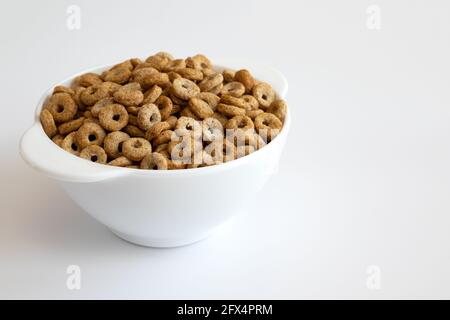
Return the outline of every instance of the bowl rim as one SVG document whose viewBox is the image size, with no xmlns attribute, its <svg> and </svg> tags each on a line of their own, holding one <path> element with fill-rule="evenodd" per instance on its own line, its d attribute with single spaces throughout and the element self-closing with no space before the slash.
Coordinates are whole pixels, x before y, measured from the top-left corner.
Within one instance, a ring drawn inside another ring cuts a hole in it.
<svg viewBox="0 0 450 320">
<path fill-rule="evenodd" d="M 168 176 L 184 174 L 184 175 L 201 174 L 208 174 L 234 168 L 234 167 L 244 165 L 250 162 L 255 161 L 273 150 L 277 144 L 282 143 L 286 138 L 290 127 L 291 117 L 290 107 L 288 106 L 283 126 L 279 133 L 270 143 L 250 154 L 230 161 L 214 165 L 202 167 L 181 169 L 161 170 L 147 170 L 132 168 L 111 166 L 106 164 L 101 164 L 92 162 L 69 153 L 58 146 L 46 135 L 39 119 L 39 115 L 45 102 L 52 93 L 55 86 L 67 83 L 73 81 L 76 77 L 89 72 L 101 72 L 121 62 L 100 65 L 88 68 L 69 76 L 53 85 L 44 91 L 37 103 L 35 110 L 34 122 L 32 126 L 40 126 L 39 134 L 50 141 L 52 146 L 57 152 L 69 154 L 73 157 L 73 161 L 82 161 L 85 165 L 87 161 L 92 167 L 104 171 L 110 171 L 114 176 L 114 172 L 123 175 L 129 174 L 138 175 L 149 175 Z M 285 100 L 288 88 L 288 84 L 286 79 L 282 73 L 275 69 L 258 63 L 255 69 L 265 69 L 276 74 L 279 79 L 281 88 L 281 92 L 276 92 L 279 97 Z M 219 70 L 228 69 L 236 69 L 226 66 L 234 63 L 215 63 L 214 68 Z M 252 66 L 247 67 L 249 64 L 255 66 L 255 62 L 249 63 L 242 61 L 235 61 L 241 65 L 245 65 L 248 69 L 252 70 Z M 32 166 L 31 161 L 24 156 L 21 149 L 22 157 Z M 68 180 L 62 178 L 59 180 Z"/>
</svg>

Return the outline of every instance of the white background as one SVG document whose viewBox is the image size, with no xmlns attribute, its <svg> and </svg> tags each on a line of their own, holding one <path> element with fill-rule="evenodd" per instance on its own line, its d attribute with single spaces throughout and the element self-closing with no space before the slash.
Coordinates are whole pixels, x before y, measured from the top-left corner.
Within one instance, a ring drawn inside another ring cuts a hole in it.
<svg viewBox="0 0 450 320">
<path fill-rule="evenodd" d="M 0 82 L 2 115 L 0 129 L 0 298 L 396 298 L 450 298 L 450 9 L 449 1 L 364 1 L 167 1 L 10 1 L 0 3 Z M 31 124 L 38 97 L 52 84 L 83 69 L 135 56 L 144 57 L 162 49 L 182 58 L 200 52 L 212 57 L 241 57 L 258 60 L 278 68 L 289 80 L 288 102 L 292 112 L 292 129 L 279 172 L 261 195 L 260 205 L 220 233 L 194 245 L 175 249 L 152 249 L 135 246 L 120 240 L 76 206 L 53 182 L 27 167 L 18 155 L 19 137 Z M 66 267 L 79 264 L 82 272 L 81 290 L 71 291 L 66 288 Z M 66 8 L 73 3 L 81 8 L 81 30 L 68 30 Z M 366 24 L 368 6 L 374 4 L 381 8 L 381 30 L 370 30 Z M 377 290 L 367 286 L 368 268 L 374 264 L 381 272 L 381 287 Z"/>
</svg>

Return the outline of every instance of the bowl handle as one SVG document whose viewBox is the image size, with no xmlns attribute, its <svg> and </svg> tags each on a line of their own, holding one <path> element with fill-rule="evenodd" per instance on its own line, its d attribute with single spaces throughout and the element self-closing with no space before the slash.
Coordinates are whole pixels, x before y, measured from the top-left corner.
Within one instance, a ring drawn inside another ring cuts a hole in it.
<svg viewBox="0 0 450 320">
<path fill-rule="evenodd" d="M 96 164 L 75 156 L 59 147 L 50 139 L 46 136 L 40 123 L 36 122 L 32 127 L 25 132 L 20 141 L 20 153 L 23 159 L 31 166 L 41 172 L 58 180 L 77 182 L 94 182 L 121 175 L 126 174 L 127 170 L 121 168 Z"/>
</svg>

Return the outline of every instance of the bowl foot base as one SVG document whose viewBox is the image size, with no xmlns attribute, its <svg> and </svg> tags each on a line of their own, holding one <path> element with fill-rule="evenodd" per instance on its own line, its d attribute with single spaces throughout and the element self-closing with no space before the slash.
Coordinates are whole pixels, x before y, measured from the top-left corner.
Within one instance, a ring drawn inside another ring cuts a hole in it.
<svg viewBox="0 0 450 320">
<path fill-rule="evenodd" d="M 207 238 L 210 234 L 202 234 L 204 235 L 189 238 L 171 239 L 160 239 L 150 238 L 135 236 L 127 234 L 117 231 L 113 229 L 110 229 L 112 233 L 113 233 L 121 239 L 134 244 L 147 247 L 162 248 L 169 248 L 182 246 L 189 245 Z"/>
</svg>

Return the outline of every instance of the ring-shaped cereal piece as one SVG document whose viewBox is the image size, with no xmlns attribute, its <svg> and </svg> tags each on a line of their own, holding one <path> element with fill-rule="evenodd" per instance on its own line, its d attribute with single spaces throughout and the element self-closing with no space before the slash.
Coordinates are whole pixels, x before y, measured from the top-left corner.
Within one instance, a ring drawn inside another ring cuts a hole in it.
<svg viewBox="0 0 450 320">
<path fill-rule="evenodd" d="M 153 147 L 157 147 L 161 145 L 169 143 L 172 140 L 173 132 L 172 130 L 163 130 L 158 136 L 153 139 L 152 144 L 153 142 Z M 155 151 L 157 151 L 156 149 Z"/>
<path fill-rule="evenodd" d="M 142 169 L 163 170 L 167 170 L 168 168 L 168 162 L 166 158 L 162 154 L 155 152 L 146 155 L 142 160 L 140 164 L 140 168 Z"/>
<path fill-rule="evenodd" d="M 99 119 L 100 123 L 106 130 L 111 131 L 116 131 L 120 130 L 125 127 L 128 123 L 129 116 L 127 111 L 123 105 L 117 104 L 110 104 L 101 109 L 99 113 Z"/>
<path fill-rule="evenodd" d="M 64 136 L 60 135 L 61 134 L 56 134 L 52 139 L 52 141 L 60 147 L 61 147 L 62 141 L 64 140 Z"/>
<path fill-rule="evenodd" d="M 103 128 L 99 125 L 95 123 L 84 123 L 76 132 L 76 138 L 77 142 L 81 149 L 83 149 L 89 145 L 102 145 L 106 134 Z"/>
<path fill-rule="evenodd" d="M 109 165 L 120 167 L 125 167 L 129 166 L 133 164 L 133 162 L 124 156 L 121 156 L 107 163 Z"/>
<path fill-rule="evenodd" d="M 137 115 L 137 119 L 139 128 L 143 130 L 147 130 L 151 128 L 154 124 L 160 122 L 161 120 L 161 116 L 160 112 L 158 108 L 155 104 L 147 104 L 143 106 L 142 106 L 139 111 Z"/>
<path fill-rule="evenodd" d="M 220 97 L 212 93 L 208 92 L 201 92 L 195 97 L 202 100 L 208 103 L 209 106 L 215 111 L 218 104 L 220 100 Z"/>
<path fill-rule="evenodd" d="M 139 127 L 132 125 L 129 124 L 123 128 L 122 131 L 130 135 L 130 137 L 143 137 L 145 136 L 145 132 L 140 129 Z"/>
<path fill-rule="evenodd" d="M 228 118 L 222 114 L 217 112 L 215 112 L 212 116 L 212 118 L 214 118 L 218 120 L 222 125 L 222 126 L 226 126 L 225 125 L 228 120 Z"/>
<path fill-rule="evenodd" d="M 197 69 L 191 68 L 184 68 L 177 70 L 177 72 L 182 78 L 190 79 L 188 80 L 195 81 L 200 81 L 203 79 L 203 75 L 202 71 Z"/>
<path fill-rule="evenodd" d="M 202 70 L 206 69 L 210 69 L 212 68 L 212 64 L 208 58 L 204 55 L 200 54 L 198 54 L 194 56 L 186 59 L 186 66 L 192 68 Z"/>
<path fill-rule="evenodd" d="M 242 99 L 247 104 L 245 108 L 248 110 L 255 110 L 259 108 L 259 103 L 255 97 L 251 95 L 244 95 L 239 99 Z"/>
<path fill-rule="evenodd" d="M 107 160 L 107 156 L 103 148 L 97 145 L 90 145 L 86 147 L 80 152 L 80 157 L 95 163 L 106 164 Z"/>
<path fill-rule="evenodd" d="M 178 118 L 175 116 L 172 115 L 170 116 L 165 120 L 170 126 L 170 128 L 171 130 L 175 128 Z"/>
<path fill-rule="evenodd" d="M 92 106 L 93 105 L 100 100 L 109 96 L 109 89 L 101 84 L 96 84 L 98 85 L 93 85 L 87 88 L 83 91 L 82 91 L 80 95 L 80 99 L 82 103 L 88 106 Z"/>
<path fill-rule="evenodd" d="M 231 82 L 230 82 L 224 85 L 221 91 L 221 94 L 224 95 L 230 95 L 237 98 L 242 96 L 245 92 L 245 88 L 243 84 L 239 82 L 235 81 Z"/>
<path fill-rule="evenodd" d="M 265 112 L 261 109 L 257 109 L 255 110 L 246 110 L 246 115 L 252 119 L 253 120 L 259 115 Z"/>
<path fill-rule="evenodd" d="M 170 60 L 167 56 L 159 55 L 154 55 L 150 56 L 144 61 L 152 67 L 160 71 L 164 70 L 165 66 L 168 64 L 171 59 Z"/>
<path fill-rule="evenodd" d="M 170 116 L 172 111 L 173 105 L 172 101 L 166 96 L 160 96 L 154 103 L 158 108 L 161 116 L 161 120 L 164 121 Z"/>
<path fill-rule="evenodd" d="M 91 72 L 87 73 L 86 73 L 77 77 L 74 82 L 76 86 L 89 87 L 93 85 L 101 84 L 103 81 L 98 74 Z"/>
<path fill-rule="evenodd" d="M 106 106 L 114 103 L 114 99 L 111 97 L 107 97 L 105 98 L 104 98 L 95 103 L 90 110 L 92 116 L 98 118 L 99 113 L 101 109 L 102 109 Z"/>
<path fill-rule="evenodd" d="M 160 97 L 163 91 L 163 89 L 157 85 L 154 85 L 151 89 L 147 90 L 144 94 L 144 99 L 142 103 L 144 104 L 153 103 Z"/>
<path fill-rule="evenodd" d="M 57 85 L 59 86 L 54 87 L 53 92 L 52 94 L 59 93 L 66 93 L 72 96 L 72 98 L 75 94 L 74 90 L 65 86 L 61 85 Z"/>
<path fill-rule="evenodd" d="M 86 118 L 82 116 L 80 118 L 66 122 L 62 124 L 58 127 L 58 130 L 61 135 L 65 135 L 69 134 L 69 133 L 77 130 L 83 125 L 84 121 Z"/>
<path fill-rule="evenodd" d="M 131 70 L 129 66 L 125 65 L 119 65 L 115 67 L 114 67 L 103 73 L 103 80 L 106 81 L 113 82 L 119 84 L 123 84 L 128 82 L 131 76 Z"/>
<path fill-rule="evenodd" d="M 221 94 L 221 92 L 223 88 L 224 84 L 222 83 L 220 83 L 220 84 L 208 91 L 209 92 L 214 94 L 217 95 Z"/>
<path fill-rule="evenodd" d="M 253 77 L 249 71 L 245 69 L 241 69 L 235 73 L 234 80 L 243 84 L 245 88 L 245 92 L 249 93 L 250 92 L 251 92 L 254 85 L 255 85 L 255 81 Z"/>
<path fill-rule="evenodd" d="M 190 117 L 181 116 L 178 120 L 175 128 L 177 132 L 183 135 L 187 133 L 191 134 L 194 137 L 200 137 L 202 134 L 202 127 L 200 121 Z"/>
<path fill-rule="evenodd" d="M 202 127 L 203 141 L 216 141 L 222 139 L 223 139 L 224 133 L 223 129 L 224 130 L 223 126 L 220 121 L 215 118 L 211 117 L 207 118 L 202 121 Z"/>
<path fill-rule="evenodd" d="M 224 77 L 224 82 L 230 82 L 234 81 L 235 73 L 234 71 L 227 69 L 226 69 L 222 71 L 223 79 Z"/>
<path fill-rule="evenodd" d="M 267 109 L 275 99 L 276 95 L 275 92 L 269 84 L 261 82 L 257 84 L 253 87 L 252 92 L 253 95 L 257 100 L 259 104 L 262 109 Z"/>
<path fill-rule="evenodd" d="M 227 117 L 233 117 L 239 115 L 245 115 L 246 112 L 245 109 L 241 108 L 231 105 L 220 103 L 219 103 L 217 107 L 217 111 L 223 115 Z"/>
<path fill-rule="evenodd" d="M 104 147 L 105 151 L 109 157 L 115 159 L 122 156 L 122 154 L 123 142 L 129 139 L 130 135 L 124 132 L 120 131 L 115 131 L 110 133 L 105 137 L 104 142 Z"/>
<path fill-rule="evenodd" d="M 267 110 L 268 113 L 271 113 L 278 117 L 281 121 L 284 121 L 287 111 L 287 106 L 285 101 L 281 99 L 278 99 L 273 102 Z"/>
<path fill-rule="evenodd" d="M 77 132 L 72 132 L 65 137 L 61 143 L 60 147 L 66 151 L 73 154 L 78 156 L 80 153 L 81 149 L 77 141 L 76 136 Z"/>
<path fill-rule="evenodd" d="M 198 87 L 199 87 L 201 91 L 209 91 L 215 87 L 223 83 L 223 78 L 222 74 L 218 73 L 216 73 L 206 77 L 199 83 Z"/>
<path fill-rule="evenodd" d="M 247 130 L 254 129 L 254 124 L 252 120 L 252 119 L 245 115 L 238 115 L 228 120 L 225 126 L 226 129 L 234 129 Z"/>
<path fill-rule="evenodd" d="M 122 152 L 124 156 L 131 160 L 136 161 L 140 161 L 148 154 L 152 152 L 152 150 L 151 145 L 149 141 L 143 138 L 131 138 L 123 142 L 122 147 Z"/>
<path fill-rule="evenodd" d="M 144 94 L 142 93 L 140 84 L 136 82 L 134 82 L 123 86 L 115 92 L 113 96 L 115 101 L 125 106 L 135 106 L 141 104 L 144 99 Z"/>
<path fill-rule="evenodd" d="M 57 134 L 58 130 L 52 115 L 50 111 L 46 109 L 43 109 L 40 114 L 40 120 L 45 133 L 46 133 L 49 138 L 51 138 Z"/>
<path fill-rule="evenodd" d="M 164 71 L 169 73 L 172 72 L 176 72 L 181 69 L 186 68 L 186 64 L 184 59 L 175 59 L 170 61 L 169 61 L 164 68 Z M 170 78 L 170 75 L 169 76 Z"/>
<path fill-rule="evenodd" d="M 200 93 L 200 88 L 192 81 L 184 78 L 180 78 L 174 80 L 172 88 L 173 90 L 174 95 L 181 99 L 186 100 L 188 100 L 193 97 Z"/>
<path fill-rule="evenodd" d="M 72 120 L 76 114 L 78 109 L 76 103 L 70 95 L 66 93 L 56 93 L 50 97 L 48 104 L 47 103 L 46 108 L 51 113 L 55 122 L 58 123 L 66 122 Z"/>
<path fill-rule="evenodd" d="M 246 109 L 248 108 L 247 102 L 244 99 L 236 97 L 233 96 L 228 94 L 225 94 L 220 97 L 220 102 L 231 105 L 241 108 Z"/>
<path fill-rule="evenodd" d="M 254 122 L 256 130 L 261 137 L 266 137 L 267 142 L 271 140 L 278 134 L 281 129 L 283 124 L 280 119 L 271 113 L 262 113 L 256 117 Z"/>
<path fill-rule="evenodd" d="M 208 103 L 203 100 L 202 100 L 198 98 L 194 97 L 190 99 L 188 104 L 190 109 L 197 117 L 201 119 L 205 119 L 212 116 L 214 114 L 214 110 L 210 107 Z"/>
<path fill-rule="evenodd" d="M 153 124 L 147 131 L 146 130 L 145 137 L 150 142 L 157 137 L 164 131 L 170 129 L 170 125 L 166 122 L 164 121 Z"/>
</svg>

